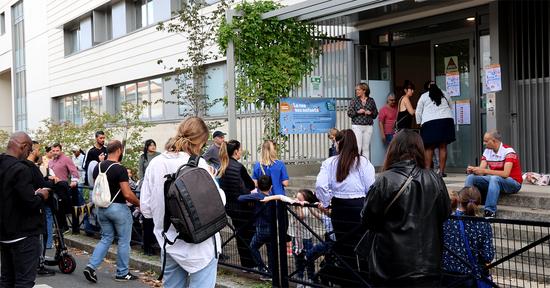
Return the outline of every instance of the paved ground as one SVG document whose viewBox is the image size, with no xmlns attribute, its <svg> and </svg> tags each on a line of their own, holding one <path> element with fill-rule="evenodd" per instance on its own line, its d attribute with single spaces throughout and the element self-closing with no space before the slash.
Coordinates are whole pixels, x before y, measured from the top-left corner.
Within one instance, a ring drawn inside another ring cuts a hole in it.
<svg viewBox="0 0 550 288">
<path fill-rule="evenodd" d="M 60 288 L 65 287 L 78 288 L 101 287 L 130 287 L 134 288 L 157 287 L 161 287 L 161 284 L 153 279 L 150 274 L 144 273 L 137 270 L 131 270 L 132 273 L 139 276 L 139 280 L 127 282 L 118 282 L 114 280 L 116 268 L 111 260 L 106 260 L 97 271 L 98 277 L 98 284 L 93 284 L 86 280 L 83 274 L 83 270 L 85 267 L 90 255 L 83 251 L 71 248 L 70 253 L 76 258 L 77 264 L 76 270 L 71 274 L 62 274 L 56 266 L 51 266 L 47 267 L 57 272 L 54 276 L 37 276 L 35 288 Z"/>
</svg>

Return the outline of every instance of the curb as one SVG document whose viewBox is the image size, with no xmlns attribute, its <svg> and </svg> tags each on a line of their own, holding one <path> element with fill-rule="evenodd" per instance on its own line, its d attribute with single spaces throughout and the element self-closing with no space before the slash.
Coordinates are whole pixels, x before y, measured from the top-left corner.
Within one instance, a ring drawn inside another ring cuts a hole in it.
<svg viewBox="0 0 550 288">
<path fill-rule="evenodd" d="M 238 270 L 218 265 L 218 270 L 216 282 L 216 287 L 223 288 L 234 288 L 257 287 L 262 287 L 267 283 L 256 279 L 248 277 L 243 273 Z M 154 272 L 158 275 L 161 269 L 160 256 L 147 256 L 131 248 L 130 255 L 130 265 L 132 269 L 136 269 L 142 271 L 150 271 Z M 83 235 L 64 235 L 66 245 L 86 252 L 91 255 L 99 239 L 97 239 Z M 116 244 L 112 244 L 106 256 L 107 259 L 116 260 Z"/>
</svg>

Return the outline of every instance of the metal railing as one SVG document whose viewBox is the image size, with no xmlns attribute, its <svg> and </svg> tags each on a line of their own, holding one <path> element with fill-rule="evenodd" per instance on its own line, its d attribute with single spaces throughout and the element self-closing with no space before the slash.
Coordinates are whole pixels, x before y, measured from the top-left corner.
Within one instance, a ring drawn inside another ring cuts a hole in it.
<svg viewBox="0 0 550 288">
<path fill-rule="evenodd" d="M 274 286 L 287 287 L 292 283 L 306 285 L 312 287 L 371 287 L 371 282 L 368 276 L 368 264 L 366 259 L 358 259 L 353 249 L 356 243 L 348 243 L 358 235 L 361 235 L 360 224 L 356 223 L 358 229 L 351 231 L 336 239 L 331 231 L 327 231 L 326 226 L 322 221 L 323 216 L 327 216 L 314 205 L 308 204 L 299 207 L 280 202 L 270 208 L 266 207 L 262 209 L 273 209 L 271 213 L 271 231 L 277 231 L 270 236 L 270 254 L 265 246 L 260 248 L 260 254 L 265 263 L 269 263 L 270 272 L 257 270 L 253 257 L 246 259 L 246 249 L 250 249 L 250 245 L 245 246 L 255 232 L 254 223 L 261 212 L 248 215 L 245 222 L 241 221 L 236 225 L 231 224 L 222 231 L 224 260 L 220 261 L 220 265 L 246 270 L 270 278 Z M 464 281 L 476 281 L 476 276 L 489 274 L 487 284 L 493 287 L 550 287 L 550 223 L 531 221 L 451 216 L 447 224 L 462 220 L 466 227 L 484 225 L 491 230 L 490 241 L 493 257 L 485 266 L 481 265 L 477 275 L 471 264 L 463 246 L 457 248 L 455 243 L 445 243 L 441 257 L 454 257 L 455 263 L 465 266 L 468 271 L 460 275 Z M 446 276 L 454 272 L 442 270 L 442 281 L 449 287 L 462 287 L 460 281 L 446 282 Z M 473 254 L 478 255 L 480 247 L 475 246 Z M 232 221 L 238 218 L 238 213 L 233 213 Z M 307 209 L 308 211 L 299 213 L 297 209 Z M 237 240 L 242 241 L 239 252 Z M 475 241 L 469 245 L 477 245 Z M 243 261 L 248 263 L 243 266 Z M 242 232 L 247 230 L 248 234 Z"/>
</svg>

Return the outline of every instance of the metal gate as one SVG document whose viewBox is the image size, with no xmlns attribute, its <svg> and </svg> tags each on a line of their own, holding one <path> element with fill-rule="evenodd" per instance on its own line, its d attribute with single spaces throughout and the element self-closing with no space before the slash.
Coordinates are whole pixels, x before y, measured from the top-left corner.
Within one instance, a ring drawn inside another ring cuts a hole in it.
<svg viewBox="0 0 550 288">
<path fill-rule="evenodd" d="M 546 1 L 515 1 L 505 2 L 506 8 L 503 19 L 510 19 L 510 32 L 511 62 L 513 69 L 511 92 L 511 103 L 517 114 L 517 129 L 518 147 L 521 163 L 524 171 L 550 172 L 550 112 L 550 77 L 549 73 L 550 67 L 550 3 Z"/>
<path fill-rule="evenodd" d="M 349 97 L 353 95 L 354 77 L 354 53 L 353 42 L 346 38 L 352 29 L 346 26 L 347 20 L 344 16 L 326 21 L 317 25 L 318 30 L 322 32 L 323 36 L 319 38 L 322 46 L 322 54 L 315 69 L 303 79 L 301 85 L 292 91 L 288 97 L 311 97 L 309 90 L 311 76 L 321 76 L 322 82 L 322 96 L 329 98 L 336 98 L 337 110 L 336 129 L 350 128 L 350 124 L 347 118 L 346 113 Z M 282 157 L 285 162 L 300 163 L 309 163 L 322 161 L 328 157 L 329 142 L 327 134 L 301 134 L 299 135 L 289 135 L 288 149 Z M 259 160 L 258 150 L 262 143 L 264 127 L 262 112 L 251 106 L 237 112 L 237 139 L 241 140 L 246 156 L 243 162 L 252 163 Z"/>
</svg>

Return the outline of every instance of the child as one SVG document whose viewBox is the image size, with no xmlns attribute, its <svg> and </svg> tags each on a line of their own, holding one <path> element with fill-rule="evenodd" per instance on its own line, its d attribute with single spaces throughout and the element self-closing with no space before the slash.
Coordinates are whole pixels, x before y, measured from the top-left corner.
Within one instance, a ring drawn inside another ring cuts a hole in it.
<svg viewBox="0 0 550 288">
<path fill-rule="evenodd" d="M 489 280 L 490 276 L 484 268 L 486 264 L 491 262 L 494 256 L 493 235 L 491 227 L 489 223 L 472 220 L 463 220 L 449 219 L 444 223 L 443 228 L 444 245 L 453 251 L 463 259 L 471 263 L 474 271 L 455 256 L 445 249 L 443 252 L 442 267 L 445 273 L 444 282 L 457 287 L 476 287 L 476 280 L 473 275 L 479 273 Z M 452 198 L 452 206 L 455 210 L 453 214 L 459 216 L 477 216 L 481 210 L 479 208 L 481 197 L 479 190 L 475 187 L 464 187 Z M 455 285 L 460 283 L 460 286 Z"/>
<path fill-rule="evenodd" d="M 271 247 L 272 233 L 271 229 L 272 213 L 275 203 L 271 200 L 279 200 L 291 203 L 297 202 L 283 195 L 278 195 L 270 196 L 272 188 L 272 181 L 270 176 L 263 175 L 259 177 L 257 184 L 259 193 L 252 193 L 238 196 L 238 201 L 245 202 L 252 201 L 256 201 L 255 206 L 255 215 L 256 219 L 255 226 L 255 233 L 250 244 L 251 253 L 259 271 L 267 274 L 271 273 L 268 266 L 266 266 L 261 257 L 259 250 L 264 243 L 267 246 L 269 266 L 272 266 L 271 251 Z"/>
<path fill-rule="evenodd" d="M 332 128 L 329 130 L 328 137 L 331 142 L 331 146 L 329 149 L 329 157 L 335 156 L 338 154 L 336 148 L 336 143 L 335 139 L 336 135 L 339 131 L 335 128 Z"/>
<path fill-rule="evenodd" d="M 313 248 L 312 234 L 302 223 L 292 216 L 290 228 L 288 231 L 292 239 L 292 248 L 297 270 L 297 275 L 300 280 L 303 280 L 305 267 L 307 270 L 307 275 L 310 280 L 313 281 L 315 270 L 314 262 L 305 262 L 305 255 Z M 314 203 L 318 201 L 312 191 L 307 189 L 302 189 L 297 192 L 296 199 L 301 203 Z M 307 226 L 312 227 L 310 209 L 303 207 L 297 206 L 293 208 L 299 219 L 303 221 Z"/>
</svg>

